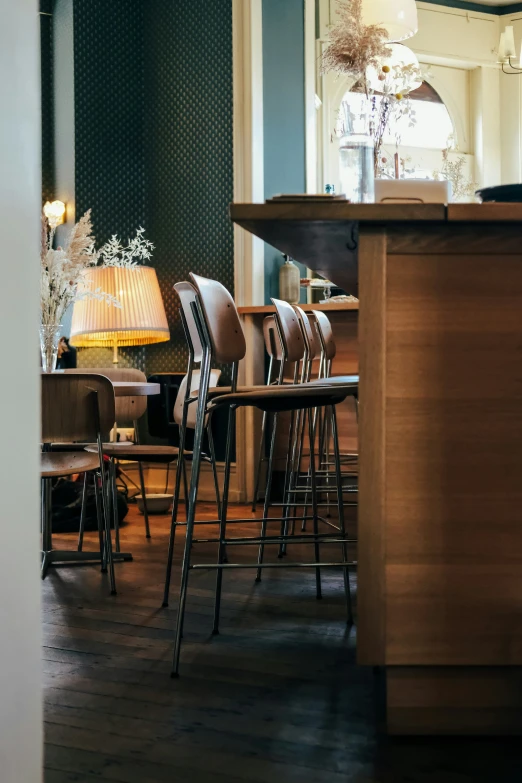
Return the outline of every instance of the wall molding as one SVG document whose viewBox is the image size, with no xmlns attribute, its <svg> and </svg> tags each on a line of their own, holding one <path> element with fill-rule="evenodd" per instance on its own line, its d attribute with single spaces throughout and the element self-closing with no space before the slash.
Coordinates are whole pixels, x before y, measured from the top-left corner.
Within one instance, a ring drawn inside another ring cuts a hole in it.
<svg viewBox="0 0 522 783">
<path fill-rule="evenodd" d="M 471 2 L 465 2 L 465 0 L 422 0 L 422 2 L 431 5 L 436 5 L 444 7 L 455 8 L 470 12 L 476 12 L 500 16 L 509 15 L 522 11 L 522 2 L 516 3 L 506 6 L 497 6 L 487 5 Z"/>
<path fill-rule="evenodd" d="M 234 106 L 233 121 L 234 151 L 234 202 L 262 202 L 264 198 L 263 80 L 262 25 L 262 0 L 233 0 L 233 84 Z M 265 275 L 264 242 L 235 225 L 234 230 L 234 265 L 235 299 L 237 305 L 249 305 L 264 304 L 264 283 Z M 258 443 L 259 415 L 253 408 L 240 408 L 237 414 L 236 449 L 236 497 L 231 491 L 231 499 L 244 500 L 253 492 L 254 461 L 255 457 L 252 443 Z M 241 362 L 239 384 L 250 385 L 263 383 L 263 367 L 256 366 L 255 357 L 259 355 L 259 342 L 262 338 L 252 322 L 247 321 L 244 325 L 247 350 L 245 359 Z"/>
</svg>

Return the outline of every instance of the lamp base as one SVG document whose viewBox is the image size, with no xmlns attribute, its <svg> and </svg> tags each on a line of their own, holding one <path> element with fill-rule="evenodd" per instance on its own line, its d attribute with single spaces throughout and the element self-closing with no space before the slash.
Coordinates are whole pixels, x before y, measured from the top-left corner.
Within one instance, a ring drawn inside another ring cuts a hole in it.
<svg viewBox="0 0 522 783">
<path fill-rule="evenodd" d="M 118 365 L 119 361 L 118 354 L 118 347 L 117 340 L 115 340 L 113 346 L 113 363 L 115 366 Z"/>
</svg>

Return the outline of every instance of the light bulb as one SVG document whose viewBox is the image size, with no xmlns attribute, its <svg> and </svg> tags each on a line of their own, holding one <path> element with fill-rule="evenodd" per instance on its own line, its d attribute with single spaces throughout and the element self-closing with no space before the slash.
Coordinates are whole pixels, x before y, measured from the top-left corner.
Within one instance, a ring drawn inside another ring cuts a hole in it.
<svg viewBox="0 0 522 783">
<path fill-rule="evenodd" d="M 56 200 L 52 202 L 47 201 L 45 204 L 43 210 L 49 224 L 52 229 L 55 229 L 60 224 L 64 223 L 64 218 L 66 207 L 62 201 Z"/>
</svg>

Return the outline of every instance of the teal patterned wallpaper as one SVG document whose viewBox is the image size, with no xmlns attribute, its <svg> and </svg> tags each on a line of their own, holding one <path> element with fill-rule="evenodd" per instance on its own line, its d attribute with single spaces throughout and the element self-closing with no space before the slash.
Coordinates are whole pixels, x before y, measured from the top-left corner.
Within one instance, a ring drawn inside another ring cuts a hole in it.
<svg viewBox="0 0 522 783">
<path fill-rule="evenodd" d="M 94 233 L 100 245 L 116 233 L 126 240 L 140 224 L 148 227 L 146 220 L 143 123 L 145 111 L 143 25 L 143 3 L 130 0 L 112 0 L 108 3 L 103 0 L 74 1 L 74 97 L 76 217 L 80 216 L 91 207 Z M 112 361 L 112 351 L 108 349 L 80 349 L 77 355 L 81 366 L 109 366 Z M 131 366 L 146 370 L 145 349 L 141 348 L 120 349 L 120 366 Z"/>
<path fill-rule="evenodd" d="M 228 207 L 233 197 L 233 91 L 232 68 L 232 0 L 154 0 L 145 4 L 145 166 L 147 219 L 151 237 L 156 245 L 154 264 L 157 270 L 171 329 L 171 343 L 147 347 L 147 369 L 161 372 L 186 369 L 186 355 L 181 327 L 177 312 L 177 298 L 172 289 L 173 282 L 186 279 L 190 271 L 218 279 L 233 293 L 234 271 L 233 227 L 228 216 Z"/>
<path fill-rule="evenodd" d="M 152 263 L 158 273 L 172 335 L 171 342 L 143 348 L 121 350 L 121 364 L 140 367 L 148 373 L 178 371 L 186 368 L 186 351 L 172 285 L 193 271 L 216 278 L 233 290 L 233 230 L 227 210 L 233 195 L 233 161 L 232 0 L 69 0 L 74 11 L 74 96 L 76 216 L 92 207 L 95 236 L 102 243 L 115 232 L 125 239 L 141 224 L 156 247 Z M 112 360 L 107 349 L 83 349 L 78 354 L 82 366 L 106 366 Z"/>
</svg>

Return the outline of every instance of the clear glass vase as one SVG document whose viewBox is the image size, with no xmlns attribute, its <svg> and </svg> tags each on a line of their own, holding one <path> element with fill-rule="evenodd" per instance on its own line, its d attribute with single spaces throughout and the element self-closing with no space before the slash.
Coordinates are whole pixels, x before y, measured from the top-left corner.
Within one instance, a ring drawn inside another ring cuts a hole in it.
<svg viewBox="0 0 522 783">
<path fill-rule="evenodd" d="M 41 351 L 42 371 L 46 373 L 51 373 L 55 371 L 58 357 L 58 346 L 62 329 L 62 324 L 50 323 L 52 324 L 40 324 L 40 345 Z"/>
<path fill-rule="evenodd" d="M 360 104 L 353 113 L 347 103 L 342 103 L 339 145 L 339 155 L 341 190 L 350 201 L 356 203 L 371 203 L 375 201 L 374 142 L 371 130 L 371 106 L 368 100 L 361 96 Z"/>
<path fill-rule="evenodd" d="M 373 138 L 368 134 L 347 133 L 341 137 L 339 146 L 341 190 L 352 203 L 373 203 L 375 199 L 374 148 Z"/>
</svg>

